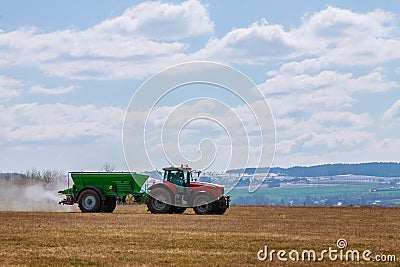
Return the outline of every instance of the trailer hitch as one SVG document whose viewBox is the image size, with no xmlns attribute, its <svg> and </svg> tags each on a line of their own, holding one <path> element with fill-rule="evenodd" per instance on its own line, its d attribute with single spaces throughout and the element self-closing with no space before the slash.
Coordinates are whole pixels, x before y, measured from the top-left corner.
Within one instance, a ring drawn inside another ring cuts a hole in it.
<svg viewBox="0 0 400 267">
<path fill-rule="evenodd" d="M 74 203 L 72 196 L 65 196 L 67 197 L 58 203 L 61 205 L 73 205 Z"/>
</svg>

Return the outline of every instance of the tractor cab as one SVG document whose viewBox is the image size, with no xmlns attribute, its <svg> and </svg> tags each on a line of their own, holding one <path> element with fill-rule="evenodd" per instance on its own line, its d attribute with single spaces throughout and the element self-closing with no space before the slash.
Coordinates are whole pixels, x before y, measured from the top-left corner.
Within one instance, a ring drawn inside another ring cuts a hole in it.
<svg viewBox="0 0 400 267">
<path fill-rule="evenodd" d="M 186 165 L 181 165 L 181 167 L 171 167 L 163 168 L 164 174 L 163 181 L 165 182 L 169 182 L 179 187 L 190 187 L 190 182 L 193 180 L 192 175 L 192 169 Z"/>
</svg>

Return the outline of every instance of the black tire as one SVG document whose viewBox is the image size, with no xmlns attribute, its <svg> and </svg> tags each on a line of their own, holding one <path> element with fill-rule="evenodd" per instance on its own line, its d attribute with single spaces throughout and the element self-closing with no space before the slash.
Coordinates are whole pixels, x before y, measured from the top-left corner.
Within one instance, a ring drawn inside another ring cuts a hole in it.
<svg viewBox="0 0 400 267">
<path fill-rule="evenodd" d="M 183 214 L 186 210 L 186 208 L 184 207 L 171 206 L 169 212 L 171 214 Z"/>
<path fill-rule="evenodd" d="M 108 196 L 102 206 L 101 212 L 111 213 L 115 210 L 116 206 L 116 201 L 115 197 L 109 196 L 109 198 Z"/>
<path fill-rule="evenodd" d="M 206 194 L 202 194 L 197 196 L 196 196 L 193 201 L 193 209 L 196 214 L 200 215 L 211 214 L 213 206 L 211 198 L 207 195 Z"/>
<path fill-rule="evenodd" d="M 226 212 L 227 208 L 228 207 L 222 207 L 214 206 L 212 210 L 212 213 L 218 215 L 222 215 Z"/>
<path fill-rule="evenodd" d="M 88 189 L 84 191 L 79 195 L 78 204 L 78 205 L 81 211 L 85 213 L 94 212 L 98 212 L 101 210 L 102 206 L 101 199 L 98 193 L 92 189 Z"/>
<path fill-rule="evenodd" d="M 164 214 L 169 213 L 169 212 L 171 205 L 167 204 L 168 203 L 172 203 L 172 197 L 170 193 L 167 189 L 158 187 L 160 188 L 158 188 L 152 189 L 150 193 L 147 197 L 147 199 L 146 203 L 149 211 L 154 214 Z"/>
<path fill-rule="evenodd" d="M 225 213 L 228 207 L 227 204 L 227 200 L 225 196 L 222 197 L 222 198 L 218 200 L 213 202 L 212 212 L 213 214 L 222 215 Z"/>
</svg>

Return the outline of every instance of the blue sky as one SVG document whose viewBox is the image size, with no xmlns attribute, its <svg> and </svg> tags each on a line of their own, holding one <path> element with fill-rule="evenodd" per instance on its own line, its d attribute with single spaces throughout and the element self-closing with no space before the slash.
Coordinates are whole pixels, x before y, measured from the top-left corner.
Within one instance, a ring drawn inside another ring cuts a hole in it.
<svg viewBox="0 0 400 267">
<path fill-rule="evenodd" d="M 152 75 L 169 66 L 194 60 L 208 60 L 230 65 L 243 72 L 257 84 L 267 99 L 275 119 L 276 133 L 276 151 L 273 166 L 309 165 L 339 162 L 398 161 L 400 148 L 399 128 L 400 102 L 399 82 L 400 66 L 400 4 L 395 1 L 254 1 L 244 6 L 242 1 L 189 1 L 168 2 L 118 1 L 42 1 L 12 1 L 2 5 L 0 12 L 0 171 L 22 171 L 32 168 L 54 168 L 64 170 L 98 170 L 107 161 L 119 169 L 126 169 L 122 147 L 122 124 L 129 101 L 139 86 Z M 177 101 L 163 101 L 155 112 L 154 118 L 162 118 Z M 190 138 L 186 138 L 182 149 L 193 150 Z M 194 87 L 189 87 L 186 96 L 196 95 Z M 154 155 L 162 158 L 162 152 L 155 149 Z M 213 137 L 217 138 L 221 131 L 216 131 Z M 158 127 L 155 120 L 149 126 Z"/>
</svg>

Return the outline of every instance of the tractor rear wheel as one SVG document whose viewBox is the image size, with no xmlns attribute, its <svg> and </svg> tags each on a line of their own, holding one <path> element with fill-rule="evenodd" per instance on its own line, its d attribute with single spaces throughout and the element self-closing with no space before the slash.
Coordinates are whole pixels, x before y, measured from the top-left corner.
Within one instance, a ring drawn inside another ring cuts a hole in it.
<svg viewBox="0 0 400 267">
<path fill-rule="evenodd" d="M 211 204 L 213 204 L 212 211 L 213 214 L 222 215 L 225 213 L 228 207 L 227 202 L 227 200 L 225 196 L 224 196 L 218 200 L 215 201 Z"/>
<path fill-rule="evenodd" d="M 104 202 L 101 210 L 102 212 L 111 213 L 115 210 L 116 206 L 116 201 L 115 197 L 110 196 L 106 198 L 105 202 Z"/>
<path fill-rule="evenodd" d="M 101 210 L 101 200 L 99 194 L 95 191 L 91 189 L 87 189 L 80 194 L 78 200 L 78 205 L 81 211 L 86 213 L 91 212 L 97 212 Z"/>
<path fill-rule="evenodd" d="M 212 202 L 211 198 L 207 195 L 203 194 L 196 196 L 193 201 L 193 206 L 194 204 L 193 210 L 194 210 L 196 214 L 200 215 L 209 214 L 212 212 Z"/>
<path fill-rule="evenodd" d="M 223 206 L 214 206 L 212 210 L 212 213 L 218 215 L 222 215 L 226 212 L 227 208 L 225 205 L 225 207 Z"/>
<path fill-rule="evenodd" d="M 150 193 L 147 197 L 147 199 L 146 203 L 149 211 L 154 214 L 164 214 L 169 213 L 170 207 L 171 207 L 168 203 L 172 203 L 172 198 L 170 193 L 164 188 L 154 188 L 156 189 L 152 189 Z"/>
</svg>

